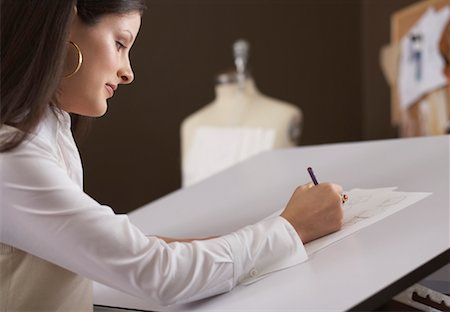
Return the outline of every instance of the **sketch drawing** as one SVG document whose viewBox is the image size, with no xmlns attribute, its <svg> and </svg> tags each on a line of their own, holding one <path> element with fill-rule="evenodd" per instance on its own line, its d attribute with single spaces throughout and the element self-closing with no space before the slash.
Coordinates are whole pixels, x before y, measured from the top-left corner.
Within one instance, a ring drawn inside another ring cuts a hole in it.
<svg viewBox="0 0 450 312">
<path fill-rule="evenodd" d="M 341 230 L 321 238 L 309 243 L 305 246 L 308 254 L 310 255 L 343 238 L 361 229 L 387 217 L 400 210 L 412 205 L 418 201 L 424 199 L 432 193 L 416 192 L 398 192 L 395 187 L 386 187 L 388 188 L 366 189 L 354 189 L 344 192 L 349 198 L 347 202 L 343 205 L 344 213 L 344 223 Z"/>
</svg>

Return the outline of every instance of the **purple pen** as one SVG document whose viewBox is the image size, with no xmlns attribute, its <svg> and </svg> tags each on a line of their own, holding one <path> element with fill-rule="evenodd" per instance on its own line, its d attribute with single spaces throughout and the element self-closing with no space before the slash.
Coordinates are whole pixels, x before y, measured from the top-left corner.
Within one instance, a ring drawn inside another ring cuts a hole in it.
<svg viewBox="0 0 450 312">
<path fill-rule="evenodd" d="M 318 182 L 316 178 L 312 168 L 310 167 L 308 167 L 307 170 L 314 184 L 314 185 L 318 185 Z"/>
</svg>

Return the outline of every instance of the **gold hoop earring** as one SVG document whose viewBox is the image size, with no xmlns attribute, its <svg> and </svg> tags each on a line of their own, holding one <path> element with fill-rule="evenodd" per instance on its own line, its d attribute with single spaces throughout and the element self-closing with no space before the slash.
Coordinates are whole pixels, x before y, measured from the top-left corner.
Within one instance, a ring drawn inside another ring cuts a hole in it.
<svg viewBox="0 0 450 312">
<path fill-rule="evenodd" d="M 67 42 L 72 45 L 76 49 L 78 58 L 78 61 L 75 70 L 71 73 L 70 73 L 63 78 L 68 78 L 76 74 L 79 70 L 83 61 L 83 59 L 81 51 L 78 45 L 71 41 Z"/>
</svg>

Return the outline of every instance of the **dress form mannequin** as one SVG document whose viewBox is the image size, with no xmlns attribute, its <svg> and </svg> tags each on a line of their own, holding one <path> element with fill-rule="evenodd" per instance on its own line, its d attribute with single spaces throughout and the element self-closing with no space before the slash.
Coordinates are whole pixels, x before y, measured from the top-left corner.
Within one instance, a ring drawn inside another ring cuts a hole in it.
<svg viewBox="0 0 450 312">
<path fill-rule="evenodd" d="M 215 89 L 216 97 L 213 101 L 198 111 L 187 117 L 183 122 L 181 128 L 182 152 L 182 159 L 187 154 L 192 143 L 195 129 L 203 126 L 222 127 L 259 127 L 275 129 L 276 134 L 273 148 L 278 148 L 291 147 L 297 145 L 301 130 L 302 113 L 299 108 L 290 104 L 264 95 L 258 91 L 252 78 L 246 78 L 242 89 L 238 83 L 232 83 L 218 84 Z"/>
<path fill-rule="evenodd" d="M 238 71 L 224 74 L 218 76 L 215 90 L 216 98 L 210 103 L 198 111 L 189 116 L 181 124 L 181 144 L 183 179 L 183 186 L 191 184 L 192 179 L 186 178 L 186 171 L 188 170 L 193 143 L 196 139 L 197 130 L 206 128 L 211 129 L 266 129 L 273 132 L 273 139 L 267 149 L 292 147 L 298 144 L 301 131 L 302 119 L 302 113 L 299 108 L 291 104 L 263 95 L 256 87 L 254 81 L 246 71 L 239 73 L 239 64 L 238 59 L 236 63 Z"/>
</svg>

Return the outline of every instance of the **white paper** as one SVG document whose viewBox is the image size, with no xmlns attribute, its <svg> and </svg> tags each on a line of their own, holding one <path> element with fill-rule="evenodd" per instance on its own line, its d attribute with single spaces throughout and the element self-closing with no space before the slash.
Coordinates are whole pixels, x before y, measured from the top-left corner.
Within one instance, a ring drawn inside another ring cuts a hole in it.
<svg viewBox="0 0 450 312">
<path fill-rule="evenodd" d="M 396 212 L 401 210 L 423 199 L 432 194 L 425 192 L 400 192 L 396 191 L 397 187 L 384 187 L 386 188 L 366 189 L 360 189 L 356 188 L 349 191 L 342 192 L 348 195 L 348 201 L 343 205 L 344 213 L 344 223 L 342 229 L 336 232 L 310 242 L 305 245 L 306 252 L 310 256 L 316 252 L 338 241 L 355 232 L 389 216 Z M 265 218 L 270 218 L 281 214 L 283 209 L 270 215 Z"/>
<path fill-rule="evenodd" d="M 426 12 L 410 30 L 400 41 L 401 48 L 398 81 L 400 104 L 402 108 L 407 108 L 418 100 L 425 94 L 448 84 L 447 79 L 444 73 L 445 62 L 439 50 L 439 43 L 441 36 L 450 16 L 450 8 L 446 6 L 437 12 L 434 8 L 429 8 Z M 412 36 L 420 35 L 420 41 L 413 41 Z M 416 54 L 419 53 L 420 57 Z"/>
<path fill-rule="evenodd" d="M 338 241 L 351 234 L 393 214 L 431 195 L 431 193 L 421 192 L 398 192 L 394 186 L 389 188 L 367 189 L 353 189 L 344 193 L 348 195 L 349 199 L 344 205 L 344 224 L 341 230 L 313 241 L 305 245 L 306 250 L 309 256 L 333 243 Z"/>
<path fill-rule="evenodd" d="M 201 127 L 195 130 L 192 146 L 183 167 L 183 186 L 189 186 L 236 164 L 261 152 L 272 149 L 274 145 L 275 135 L 275 129 L 263 128 L 237 127 Z"/>
</svg>

